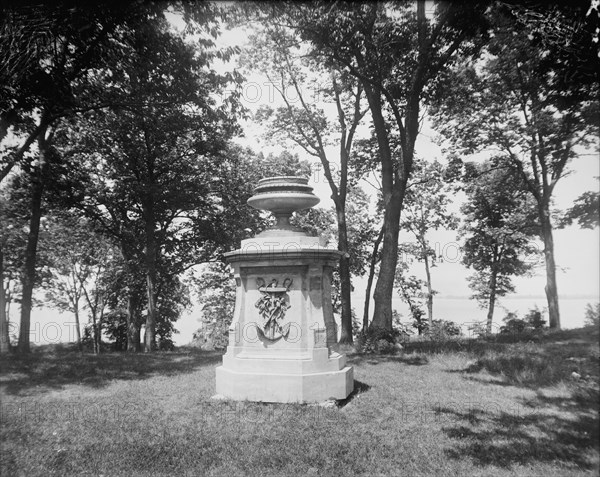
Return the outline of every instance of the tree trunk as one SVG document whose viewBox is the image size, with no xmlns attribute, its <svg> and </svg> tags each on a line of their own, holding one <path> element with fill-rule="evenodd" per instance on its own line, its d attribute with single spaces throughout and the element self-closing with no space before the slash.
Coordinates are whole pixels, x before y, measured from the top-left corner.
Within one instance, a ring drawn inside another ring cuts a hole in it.
<svg viewBox="0 0 600 477">
<path fill-rule="evenodd" d="M 83 348 L 81 340 L 80 322 L 78 304 L 74 304 L 74 313 L 76 325 L 76 335 L 77 345 L 80 352 L 83 352 Z"/>
<path fill-rule="evenodd" d="M 9 337 L 8 322 L 6 314 L 6 300 L 4 286 L 3 251 L 0 244 L 0 354 L 4 354 L 10 352 L 10 342 Z"/>
<path fill-rule="evenodd" d="M 342 254 L 339 266 L 340 283 L 341 305 L 341 333 L 339 343 L 346 344 L 353 344 L 352 327 L 351 285 L 350 266 L 348 247 L 347 226 L 346 221 L 345 210 L 336 204 L 338 225 L 338 249 Z"/>
<path fill-rule="evenodd" d="M 383 227 L 379 233 L 377 238 L 373 246 L 373 251 L 371 255 L 369 274 L 367 283 L 364 307 L 363 318 L 363 331 L 367 331 L 369 323 L 369 312 L 371 297 L 371 293 L 372 285 L 375 273 L 375 269 L 377 262 L 377 256 L 379 251 L 379 247 L 383 238 L 384 230 Z"/>
<path fill-rule="evenodd" d="M 373 319 L 369 328 L 375 329 L 377 328 L 392 331 L 392 303 L 394 280 L 398 256 L 398 247 L 399 223 L 402 204 L 403 194 L 394 193 L 385 208 L 384 221 L 384 230 L 381 263 L 379 274 L 375 289 L 374 296 L 375 305 Z M 396 188 L 394 192 L 400 192 Z"/>
<path fill-rule="evenodd" d="M 497 272 L 493 269 L 490 279 L 490 293 L 488 309 L 487 317 L 486 330 L 486 335 L 491 335 L 492 331 L 493 319 L 494 310 L 496 298 L 496 294 Z"/>
<path fill-rule="evenodd" d="M 552 226 L 550 216 L 549 208 L 547 203 L 543 203 L 539 208 L 540 221 L 541 223 L 542 237 L 544 244 L 544 252 L 546 272 L 546 282 L 545 291 L 548 303 L 549 321 L 550 328 L 557 329 L 561 329 L 560 318 L 556 274 L 556 267 L 554 255 L 554 247 Z"/>
<path fill-rule="evenodd" d="M 429 333 L 433 332 L 433 291 L 431 281 L 431 275 L 429 262 L 429 258 L 427 254 L 426 244 L 421 243 L 424 255 L 424 260 L 426 275 L 426 283 L 428 292 L 427 295 L 427 302 Z"/>
<path fill-rule="evenodd" d="M 47 152 L 47 144 L 45 138 L 45 129 L 40 132 L 38 137 L 39 159 L 40 159 L 37 174 L 33 177 L 32 192 L 30 206 L 30 218 L 28 238 L 25 253 L 25 257 L 21 280 L 22 288 L 21 310 L 18 349 L 19 353 L 26 353 L 30 352 L 30 333 L 32 298 L 36 275 L 36 269 L 37 247 L 38 243 L 40 222 L 42 211 L 41 209 L 45 178 L 48 169 Z"/>
<path fill-rule="evenodd" d="M 156 291 L 156 247 L 155 228 L 154 205 L 151 197 L 146 202 L 144 209 L 145 226 L 146 236 L 145 258 L 146 266 L 147 298 L 147 313 L 144 337 L 145 348 L 145 352 L 150 352 L 156 349 L 155 335 L 157 314 Z"/>
<path fill-rule="evenodd" d="M 104 312 L 104 308 L 105 304 L 104 300 L 104 296 L 101 296 L 100 303 L 100 316 L 98 320 L 97 326 L 95 329 L 95 338 L 97 349 L 97 353 L 101 355 L 102 349 L 102 327 Z"/>
<path fill-rule="evenodd" d="M 98 337 L 97 319 L 96 314 L 96 310 L 92 310 L 91 315 L 92 313 L 92 318 L 93 340 L 93 349 L 95 355 L 99 354 Z"/>
<path fill-rule="evenodd" d="M 384 204 L 383 241 L 380 270 L 375 289 L 374 296 L 375 305 L 373 319 L 370 326 L 371 329 L 381 329 L 392 332 L 392 301 L 394 281 L 397 262 L 399 226 L 400 216 L 405 190 L 406 180 L 395 182 L 396 173 L 387 131 L 387 124 L 383 116 L 381 100 L 381 90 L 375 89 L 369 83 L 363 83 L 371 112 L 378 145 L 381 165 L 381 176 L 382 192 Z"/>
<path fill-rule="evenodd" d="M 129 293 L 127 305 L 127 352 L 139 352 L 141 348 L 140 337 L 140 327 L 137 321 L 137 315 L 136 311 L 137 307 L 137 299 L 131 294 L 135 292 L 130 291 Z"/>
<path fill-rule="evenodd" d="M 20 162 L 23 157 L 28 151 L 31 145 L 37 140 L 39 140 L 40 135 L 44 135 L 51 121 L 48 114 L 44 113 L 41 118 L 40 123 L 28 137 L 23 145 L 9 158 L 8 162 L 4 165 L 0 171 L 0 181 L 2 181 L 10 172 L 15 165 Z"/>
</svg>

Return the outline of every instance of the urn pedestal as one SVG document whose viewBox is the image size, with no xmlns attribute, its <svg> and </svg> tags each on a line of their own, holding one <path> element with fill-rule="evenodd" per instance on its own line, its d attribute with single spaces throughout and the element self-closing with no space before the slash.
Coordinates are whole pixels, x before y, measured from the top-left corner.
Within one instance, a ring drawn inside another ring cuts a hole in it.
<svg viewBox="0 0 600 477">
<path fill-rule="evenodd" d="M 346 365 L 346 356 L 335 351 L 337 334 L 331 299 L 331 283 L 332 271 L 339 259 L 339 251 L 323 247 L 318 237 L 311 237 L 289 225 L 289 217 L 293 211 L 310 207 L 319 202 L 305 178 L 280 177 L 260 180 L 254 195 L 248 202 L 251 206 L 272 211 L 278 220 L 275 226 L 254 238 L 243 240 L 239 249 L 225 255 L 232 268 L 236 281 L 236 302 L 233 320 L 229 330 L 229 344 L 221 366 L 216 369 L 216 390 L 218 395 L 231 400 L 307 403 L 346 398 L 353 390 L 353 369 Z"/>
</svg>

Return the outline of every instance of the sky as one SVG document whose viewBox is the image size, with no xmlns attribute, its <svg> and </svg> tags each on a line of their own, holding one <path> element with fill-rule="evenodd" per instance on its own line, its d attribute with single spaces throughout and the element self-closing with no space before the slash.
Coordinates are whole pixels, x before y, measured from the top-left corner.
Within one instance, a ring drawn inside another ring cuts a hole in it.
<svg viewBox="0 0 600 477">
<path fill-rule="evenodd" d="M 600 229 L 584 230 L 573 225 L 554 232 L 557 277 L 563 328 L 582 326 L 585 304 L 600 302 Z M 480 310 L 474 301 L 468 299 L 471 293 L 467 285 L 467 278 L 470 273 L 460 262 L 460 243 L 455 231 L 440 230 L 431 233 L 430 241 L 445 260 L 432 269 L 433 288 L 438 291 L 434 303 L 436 315 L 462 323 L 485 318 L 485 310 Z M 564 210 L 572 205 L 573 201 L 585 191 L 599 189 L 600 163 L 597 154 L 585 151 L 569 165 L 570 173 L 558 182 L 554 193 L 555 208 Z M 504 312 L 511 311 L 525 312 L 536 305 L 543 311 L 546 304 L 544 291 L 545 270 L 541 258 L 533 276 L 513 278 L 517 293 L 500 301 L 496 320 L 500 320 Z M 71 316 L 46 309 L 36 309 L 32 315 L 33 342 L 67 341 L 74 336 Z M 277 107 L 282 104 L 272 86 L 260 71 L 244 72 L 247 79 L 242 88 L 242 102 L 251 112 L 266 104 Z M 257 152 L 278 152 L 284 149 L 281 145 L 274 145 L 264 139 L 262 126 L 252 121 L 242 121 L 244 136 L 235 140 Z M 417 153 L 427 160 L 445 160 L 441 148 L 436 143 L 436 134 L 425 122 L 416 144 Z M 175 324 L 181 333 L 174 338 L 177 345 L 191 342 L 193 332 L 199 327 L 199 307 L 195 306 Z M 309 180 L 321 202 L 318 207 L 332 207 L 329 187 L 322 173 L 313 173 Z M 217 42 L 219 46 L 244 46 L 248 40 L 246 32 L 240 28 L 224 32 Z M 354 280 L 353 308 L 361 315 L 366 279 L 358 278 Z M 222 73 L 238 66 L 234 59 L 228 63 L 218 63 L 215 68 Z M 300 157 L 316 164 L 315 160 L 299 148 L 288 147 L 288 151 L 298 153 Z M 393 305 L 405 316 L 409 313 L 404 305 L 396 298 Z M 422 265 L 415 262 L 410 272 L 423 277 Z M 374 198 L 377 192 L 364 182 L 362 187 Z M 457 211 L 461 202 L 458 196 L 452 206 Z M 407 234 L 400 236 L 400 241 L 411 241 Z M 287 98 L 292 102 L 298 100 L 291 93 Z M 176 18 L 170 18 L 175 26 L 181 25 Z M 537 242 L 539 250 L 543 250 L 542 242 Z M 365 125 L 361 133 L 368 133 Z M 332 150 L 331 158 L 337 156 Z"/>
</svg>

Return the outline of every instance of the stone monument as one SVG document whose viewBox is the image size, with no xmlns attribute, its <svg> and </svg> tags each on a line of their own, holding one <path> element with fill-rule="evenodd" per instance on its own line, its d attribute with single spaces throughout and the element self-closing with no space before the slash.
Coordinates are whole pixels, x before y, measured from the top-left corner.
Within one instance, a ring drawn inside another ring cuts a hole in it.
<svg viewBox="0 0 600 477">
<path fill-rule="evenodd" d="M 353 390 L 353 368 L 346 365 L 346 356 L 335 351 L 337 338 L 331 298 L 332 271 L 339 259 L 339 251 L 324 247 L 318 237 L 311 237 L 288 222 L 294 211 L 310 208 L 319 202 L 306 178 L 285 176 L 261 179 L 248 203 L 253 208 L 272 211 L 277 220 L 276 225 L 253 238 L 242 240 L 240 249 L 225 254 L 226 259 L 233 269 L 236 282 L 236 301 L 234 314 L 229 331 L 229 344 L 221 366 L 216 369 L 216 391 L 219 396 L 226 399 L 269 402 L 310 403 L 346 398 Z"/>
</svg>

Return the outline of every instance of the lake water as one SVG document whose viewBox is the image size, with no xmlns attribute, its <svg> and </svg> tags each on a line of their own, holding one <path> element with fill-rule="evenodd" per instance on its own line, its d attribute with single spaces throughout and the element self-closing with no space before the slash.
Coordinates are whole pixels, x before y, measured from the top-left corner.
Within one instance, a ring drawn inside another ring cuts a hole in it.
<svg viewBox="0 0 600 477">
<path fill-rule="evenodd" d="M 75 328 L 72 315 L 68 313 L 60 313 L 52 309 L 45 308 L 32 310 L 31 337 L 31 343 L 43 344 L 75 341 Z M 467 327 L 469 323 L 485 321 L 487 311 L 480 309 L 475 301 L 464 297 L 450 297 L 436 296 L 434 300 L 434 318 L 453 321 L 463 326 L 463 330 L 467 334 Z M 497 328 L 503 324 L 502 319 L 508 312 L 516 312 L 520 318 L 537 305 L 547 321 L 546 301 L 545 297 L 536 297 L 518 296 L 500 300 L 494 314 L 494 323 Z M 565 329 L 581 327 L 584 323 L 585 309 L 588 303 L 594 304 L 600 301 L 600 297 L 596 296 L 566 298 L 560 298 L 561 326 Z M 174 340 L 177 345 L 184 345 L 191 342 L 193 333 L 199 328 L 200 324 L 198 320 L 200 316 L 199 306 L 195 306 L 191 311 L 185 313 L 175 325 L 180 332 L 174 336 Z M 402 316 L 402 321 L 410 322 L 410 315 L 407 305 L 397 297 L 393 301 L 393 306 Z M 353 307 L 361 319 L 364 303 L 364 297 L 356 295 L 353 298 Z M 11 335 L 15 336 L 18 332 L 18 308 L 12 309 Z"/>
</svg>

